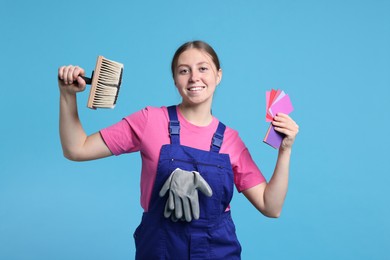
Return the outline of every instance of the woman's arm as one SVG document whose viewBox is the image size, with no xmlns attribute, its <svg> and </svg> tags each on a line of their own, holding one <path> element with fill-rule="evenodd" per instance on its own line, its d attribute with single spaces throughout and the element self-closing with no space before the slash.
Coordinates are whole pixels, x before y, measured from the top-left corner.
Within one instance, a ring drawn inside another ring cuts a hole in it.
<svg viewBox="0 0 390 260">
<path fill-rule="evenodd" d="M 286 196 L 288 187 L 289 169 L 292 146 L 299 129 L 299 127 L 288 115 L 280 113 L 274 119 L 272 123 L 277 131 L 285 135 L 279 151 L 277 160 L 273 175 L 268 183 L 262 183 L 256 186 L 242 192 L 254 206 L 264 215 L 270 217 L 279 217 L 281 213 L 283 204 Z"/>
<path fill-rule="evenodd" d="M 92 160 L 109 156 L 112 154 L 104 142 L 99 132 L 88 136 L 87 136 L 82 126 L 78 115 L 76 93 L 85 90 L 86 84 L 84 80 L 80 76 L 84 76 L 84 70 L 77 66 L 61 66 L 58 71 L 58 81 L 60 93 L 60 136 L 63 152 L 65 157 L 71 160 L 78 161 Z"/>
</svg>

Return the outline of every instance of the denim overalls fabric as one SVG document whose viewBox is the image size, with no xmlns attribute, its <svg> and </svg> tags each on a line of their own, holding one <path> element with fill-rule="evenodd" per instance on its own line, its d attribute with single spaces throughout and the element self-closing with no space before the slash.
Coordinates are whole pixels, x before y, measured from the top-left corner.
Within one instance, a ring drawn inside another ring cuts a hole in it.
<svg viewBox="0 0 390 260">
<path fill-rule="evenodd" d="M 136 249 L 136 259 L 148 260 L 161 259 L 175 259 L 179 260 L 194 259 L 222 259 L 227 260 L 240 259 L 241 247 L 236 236 L 234 223 L 231 218 L 230 211 L 226 211 L 233 194 L 233 174 L 229 155 L 218 153 L 222 144 L 225 126 L 220 122 L 211 142 L 210 152 L 180 145 L 180 125 L 177 115 L 176 106 L 170 106 L 168 110 L 170 120 L 169 129 L 171 144 L 163 145 L 160 152 L 156 178 L 148 211 L 143 214 L 141 223 L 136 230 L 134 234 Z M 159 192 L 165 181 L 176 168 L 189 171 L 198 171 L 210 186 L 213 192 L 212 197 L 207 197 L 199 191 L 200 216 L 198 220 L 173 222 L 170 218 L 165 218 L 163 213 L 168 194 L 163 197 L 159 197 Z"/>
</svg>

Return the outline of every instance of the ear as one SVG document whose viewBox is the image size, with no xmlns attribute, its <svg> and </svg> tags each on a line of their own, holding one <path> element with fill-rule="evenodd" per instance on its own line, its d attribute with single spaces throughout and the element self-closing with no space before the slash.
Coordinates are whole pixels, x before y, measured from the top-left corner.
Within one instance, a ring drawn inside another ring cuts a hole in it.
<svg viewBox="0 0 390 260">
<path fill-rule="evenodd" d="M 217 85 L 221 82 L 222 78 L 222 73 L 223 75 L 222 70 L 223 69 L 219 69 L 219 71 L 217 73 Z"/>
</svg>

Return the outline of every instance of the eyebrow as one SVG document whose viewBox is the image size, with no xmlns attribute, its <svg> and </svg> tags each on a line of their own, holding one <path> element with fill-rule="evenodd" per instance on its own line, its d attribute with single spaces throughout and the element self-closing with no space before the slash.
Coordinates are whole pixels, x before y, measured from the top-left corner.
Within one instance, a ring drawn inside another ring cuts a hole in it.
<svg viewBox="0 0 390 260">
<path fill-rule="evenodd" d="M 200 63 L 195 64 L 199 66 L 200 65 L 205 64 L 210 65 L 210 63 L 206 62 L 198 62 Z M 190 67 L 190 65 L 184 64 L 178 64 L 177 67 L 186 66 L 186 67 Z"/>
</svg>

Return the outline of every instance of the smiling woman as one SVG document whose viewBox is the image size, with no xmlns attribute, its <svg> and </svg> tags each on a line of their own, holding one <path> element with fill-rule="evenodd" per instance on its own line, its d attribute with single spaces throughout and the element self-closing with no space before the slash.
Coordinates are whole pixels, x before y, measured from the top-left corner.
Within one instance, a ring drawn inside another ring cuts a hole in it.
<svg viewBox="0 0 390 260">
<path fill-rule="evenodd" d="M 141 186 L 141 205 L 144 211 L 141 223 L 134 233 L 136 249 L 136 259 L 241 259 L 241 246 L 235 234 L 235 227 L 230 214 L 230 206 L 234 184 L 262 214 L 271 217 L 279 217 L 287 190 L 291 149 L 298 130 L 297 124 L 287 115 L 279 114 L 272 121 L 277 130 L 285 135 L 278 157 L 273 176 L 268 184 L 253 160 L 248 150 L 236 131 L 226 126 L 211 114 L 212 101 L 215 90 L 222 78 L 222 72 L 216 52 L 205 42 L 197 41 L 184 44 L 176 52 L 172 61 L 172 73 L 175 84 L 182 98 L 181 104 L 162 108 L 149 107 L 128 116 L 117 123 L 89 136 L 85 134 L 78 116 L 76 101 L 76 93 L 85 90 L 84 71 L 81 67 L 65 66 L 59 68 L 60 108 L 60 137 L 65 156 L 72 160 L 89 160 L 132 152 L 140 152 L 142 159 Z"/>
<path fill-rule="evenodd" d="M 205 51 L 194 48 L 189 49 L 184 51 L 178 56 L 176 68 L 174 72 L 174 78 L 175 84 L 182 98 L 182 102 L 179 107 L 181 111 L 186 117 L 190 121 L 198 125 L 208 125 L 211 121 L 212 118 L 210 113 L 207 113 L 211 110 L 212 100 L 215 90 L 221 79 L 222 75 L 222 70 L 217 68 L 213 61 L 212 56 Z M 199 110 L 203 110 L 201 114 Z"/>
</svg>

